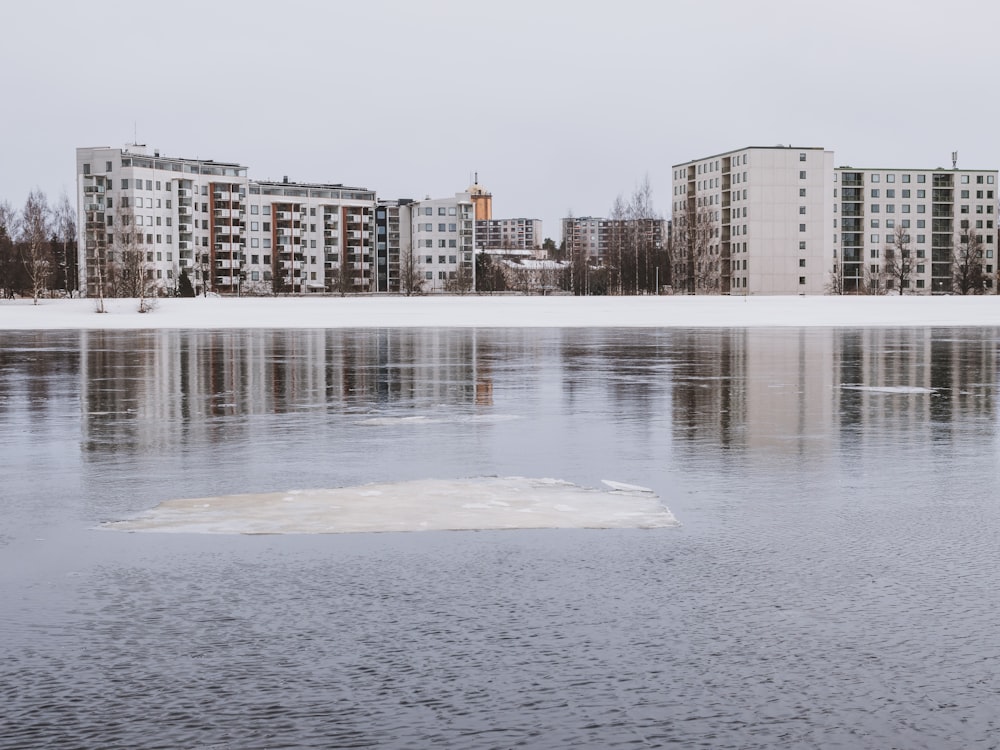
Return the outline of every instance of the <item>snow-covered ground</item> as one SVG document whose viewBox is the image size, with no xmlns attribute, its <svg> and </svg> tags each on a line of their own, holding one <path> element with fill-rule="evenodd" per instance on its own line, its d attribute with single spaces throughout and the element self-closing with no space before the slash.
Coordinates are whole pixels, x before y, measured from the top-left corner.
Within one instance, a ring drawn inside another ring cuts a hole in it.
<svg viewBox="0 0 1000 750">
<path fill-rule="evenodd" d="M 94 300 L 43 300 L 34 306 L 30 300 L 0 301 L 0 330 L 77 329 L 227 328 L 473 327 L 698 327 L 771 326 L 1000 326 L 1000 297 L 921 296 L 848 297 L 844 296 L 780 297 L 670 296 L 634 297 L 430 296 L 418 297 L 208 298 L 159 300 L 153 312 L 140 314 L 136 300 L 107 300 L 105 314 L 96 314 Z"/>
</svg>

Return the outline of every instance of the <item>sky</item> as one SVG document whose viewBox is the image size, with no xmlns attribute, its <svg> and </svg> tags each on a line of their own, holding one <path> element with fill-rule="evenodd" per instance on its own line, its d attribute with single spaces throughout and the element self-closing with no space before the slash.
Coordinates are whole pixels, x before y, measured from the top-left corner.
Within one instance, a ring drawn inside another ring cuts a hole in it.
<svg viewBox="0 0 1000 750">
<path fill-rule="evenodd" d="M 798 0 L 549 1 L 366 0 L 362 2 L 226 0 L 37 0 L 4 4 L 0 67 L 4 72 L 4 110 L 0 117 L 0 199 L 20 207 L 31 189 L 42 188 L 53 203 L 64 190 L 72 197 L 76 147 L 142 143 L 166 156 L 234 161 L 248 166 L 250 178 L 342 183 L 376 190 L 380 198 L 449 196 L 467 188 L 474 176 L 492 193 L 494 218 L 542 218 L 544 235 L 560 241 L 562 216 L 607 215 L 617 195 L 627 196 L 648 175 L 657 209 L 669 218 L 671 165 L 748 145 L 822 146 L 834 151 L 836 165 L 924 168 L 948 166 L 954 150 L 961 168 L 1000 168 L 1000 103 L 993 90 L 999 5 L 986 0 L 802 2 Z"/>
</svg>

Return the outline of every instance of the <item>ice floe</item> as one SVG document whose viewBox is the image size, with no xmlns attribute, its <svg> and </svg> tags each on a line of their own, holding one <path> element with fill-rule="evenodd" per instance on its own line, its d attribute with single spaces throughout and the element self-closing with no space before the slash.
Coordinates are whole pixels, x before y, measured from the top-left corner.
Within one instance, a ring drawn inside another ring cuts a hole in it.
<svg viewBox="0 0 1000 750">
<path fill-rule="evenodd" d="M 231 534 L 301 534 L 437 530 L 475 530 L 557 528 L 652 528 L 678 526 L 678 521 L 651 489 L 604 480 L 611 491 L 584 487 L 563 480 L 516 477 L 483 477 L 453 480 L 429 479 L 364 485 L 332 489 L 316 489 L 169 500 L 133 518 L 104 524 L 102 528 L 129 531 Z"/>
</svg>

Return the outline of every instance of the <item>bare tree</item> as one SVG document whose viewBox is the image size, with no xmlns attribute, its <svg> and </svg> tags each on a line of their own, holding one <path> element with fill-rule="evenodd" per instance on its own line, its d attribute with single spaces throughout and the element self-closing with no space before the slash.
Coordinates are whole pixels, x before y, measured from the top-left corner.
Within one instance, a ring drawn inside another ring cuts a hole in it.
<svg viewBox="0 0 1000 750">
<path fill-rule="evenodd" d="M 884 295 L 886 292 L 886 275 L 882 267 L 877 262 L 864 266 L 862 285 L 860 292 L 867 295 Z"/>
<path fill-rule="evenodd" d="M 980 236 L 971 228 L 962 228 L 957 238 L 958 242 L 954 246 L 952 267 L 953 271 L 953 290 L 963 295 L 974 294 L 983 294 L 985 287 L 985 281 L 983 265 L 984 259 L 984 250 Z"/>
<path fill-rule="evenodd" d="M 910 286 L 914 265 L 914 260 L 910 245 L 910 236 L 905 228 L 901 227 L 896 227 L 890 241 L 885 244 L 884 251 L 885 262 L 884 271 L 886 278 L 885 286 L 888 290 L 897 289 L 901 296 Z"/>
<path fill-rule="evenodd" d="M 0 201 L 0 287 L 5 298 L 14 298 L 18 274 L 23 272 L 17 258 L 14 241 L 17 230 L 18 219 L 17 214 L 9 202 Z"/>
<path fill-rule="evenodd" d="M 119 205 L 114 216 L 112 250 L 114 254 L 116 279 L 115 290 L 119 296 L 139 299 L 139 312 L 148 312 L 152 307 L 151 299 L 155 293 L 155 284 L 150 277 L 150 267 L 145 250 L 141 243 L 142 235 L 136 227 L 134 212 L 131 208 Z"/>
<path fill-rule="evenodd" d="M 407 248 L 401 250 L 400 257 L 400 290 L 407 296 L 422 293 L 423 281 L 418 256 L 411 243 Z"/>
<path fill-rule="evenodd" d="M 61 246 L 59 267 L 62 277 L 63 290 L 71 297 L 79 287 L 79 277 L 77 259 L 77 214 L 64 190 L 54 210 L 53 220 L 55 235 Z"/>
<path fill-rule="evenodd" d="M 655 267 L 656 231 L 661 219 L 654 209 L 652 187 L 647 173 L 634 190 L 628 205 L 629 229 L 629 238 L 632 250 L 633 294 L 639 294 L 655 285 L 655 273 L 651 270 Z"/>
<path fill-rule="evenodd" d="M 443 288 L 450 293 L 465 294 L 472 290 L 474 282 L 473 271 L 469 263 L 467 263 L 460 255 L 454 275 L 450 275 Z"/>
<path fill-rule="evenodd" d="M 681 209 L 674 217 L 670 253 L 675 288 L 690 294 L 718 292 L 720 288 L 720 268 L 719 259 L 715 251 L 716 223 L 713 212 L 704 206 L 693 209 Z"/>
<path fill-rule="evenodd" d="M 21 257 L 32 291 L 33 301 L 36 305 L 40 296 L 45 289 L 48 279 L 52 271 L 51 248 L 49 240 L 51 228 L 51 213 L 44 193 L 37 189 L 30 192 L 20 218 L 20 227 Z"/>
<path fill-rule="evenodd" d="M 608 274 L 610 293 L 620 295 L 625 294 L 625 285 L 624 278 L 628 269 L 627 255 L 630 249 L 630 235 L 629 228 L 630 210 L 620 193 L 615 199 L 610 212 L 607 231 L 607 251 L 604 258 L 604 264 Z"/>
</svg>

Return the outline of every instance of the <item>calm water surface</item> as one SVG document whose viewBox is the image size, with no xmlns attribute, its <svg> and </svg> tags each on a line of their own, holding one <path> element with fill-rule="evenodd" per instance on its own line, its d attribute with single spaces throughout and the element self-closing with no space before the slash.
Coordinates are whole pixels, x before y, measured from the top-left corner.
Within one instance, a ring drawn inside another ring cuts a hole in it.
<svg viewBox="0 0 1000 750">
<path fill-rule="evenodd" d="M 647 748 L 1000 748 L 1000 548 L 997 329 L 612 330 L 0 332 L 0 748 Z M 560 478 L 592 487 L 607 479 L 653 487 L 684 525 L 676 530 L 562 530 L 246 537 L 118 533 L 94 529 L 170 498 L 495 474 Z"/>
</svg>

